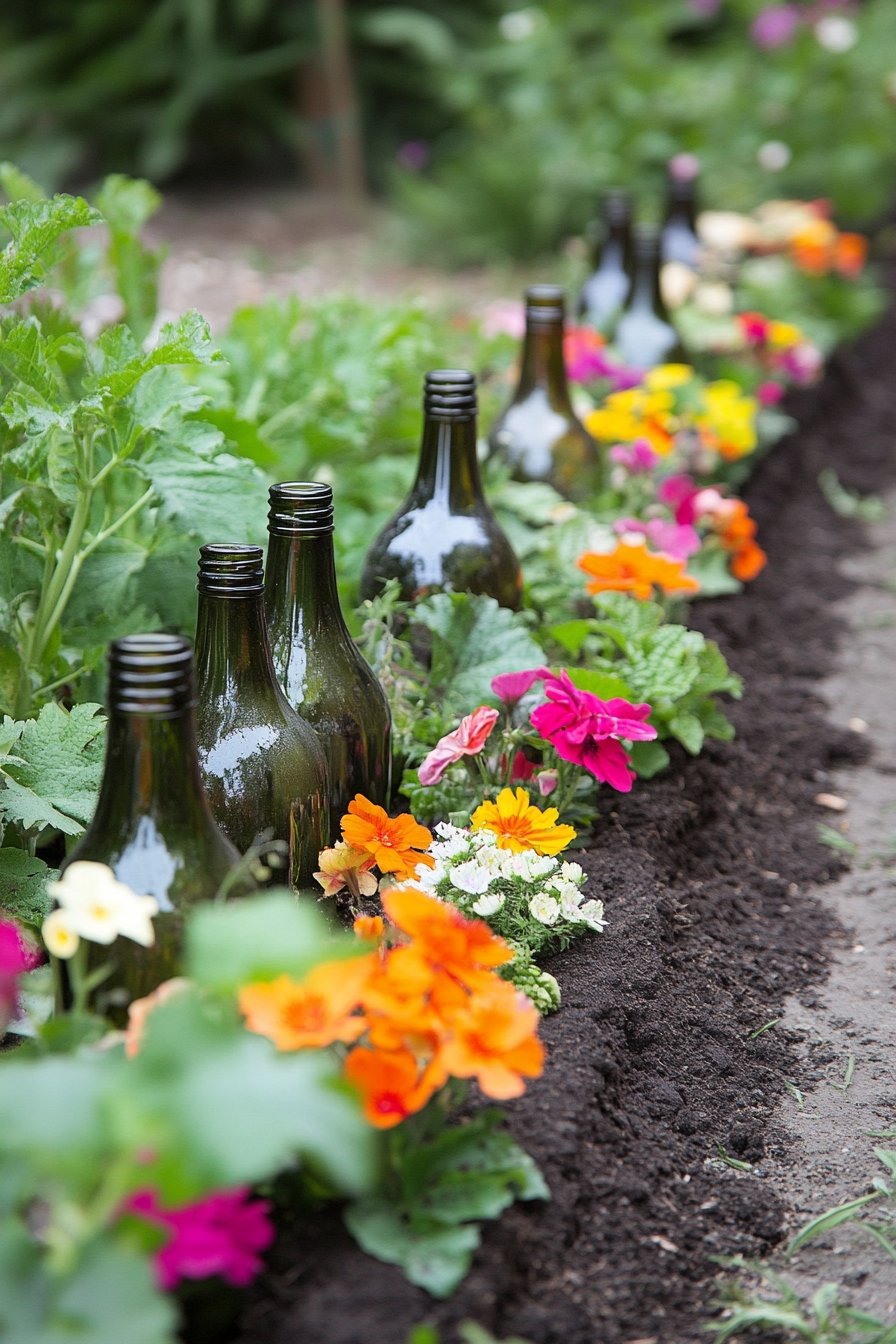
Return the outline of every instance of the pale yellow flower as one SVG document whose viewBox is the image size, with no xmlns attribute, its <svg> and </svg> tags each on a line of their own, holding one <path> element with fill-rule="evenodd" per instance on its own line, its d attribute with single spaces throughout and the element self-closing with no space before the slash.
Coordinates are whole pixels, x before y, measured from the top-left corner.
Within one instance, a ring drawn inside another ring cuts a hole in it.
<svg viewBox="0 0 896 1344">
<path fill-rule="evenodd" d="M 66 913 L 69 925 L 77 935 L 93 942 L 105 945 L 111 944 L 118 936 L 124 936 L 146 947 L 153 946 L 155 937 L 151 919 L 158 911 L 158 904 L 154 897 L 138 894 L 125 884 L 118 881 L 110 868 L 102 864 L 86 861 L 76 861 L 67 868 L 59 880 L 48 884 L 47 889 Z"/>
<path fill-rule="evenodd" d="M 67 911 L 57 907 L 43 921 L 41 932 L 47 951 L 53 956 L 66 960 L 75 954 L 80 944 L 79 936 L 72 926 Z"/>
</svg>

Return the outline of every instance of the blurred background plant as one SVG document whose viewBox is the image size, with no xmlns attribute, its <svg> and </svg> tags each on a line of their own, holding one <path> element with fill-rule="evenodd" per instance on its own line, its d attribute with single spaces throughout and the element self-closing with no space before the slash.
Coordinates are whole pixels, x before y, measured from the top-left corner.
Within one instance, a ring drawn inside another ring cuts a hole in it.
<svg viewBox="0 0 896 1344">
<path fill-rule="evenodd" d="M 8 7 L 0 22 L 0 156 L 15 159 L 48 186 L 82 184 L 109 170 L 141 173 L 162 184 L 181 177 L 270 178 L 387 194 L 405 220 L 404 245 L 429 260 L 457 264 L 542 255 L 583 228 L 600 187 L 623 181 L 635 187 L 647 212 L 657 212 L 663 164 L 680 149 L 696 152 L 704 163 L 707 201 L 744 209 L 775 195 L 830 196 L 845 222 L 866 220 L 886 206 L 896 157 L 896 53 L 890 0 L 816 0 L 771 4 L 756 0 L 630 0 L 624 7 L 594 0 L 560 0 L 522 7 L 507 0 L 422 0 L 405 6 L 342 0 L 134 0 L 125 8 L 109 0 L 35 0 L 31 5 Z"/>
</svg>

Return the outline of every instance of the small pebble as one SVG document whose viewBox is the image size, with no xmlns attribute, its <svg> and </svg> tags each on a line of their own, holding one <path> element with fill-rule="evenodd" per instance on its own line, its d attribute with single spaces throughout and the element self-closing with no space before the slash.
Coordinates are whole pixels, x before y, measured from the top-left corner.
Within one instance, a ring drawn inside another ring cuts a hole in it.
<svg viewBox="0 0 896 1344">
<path fill-rule="evenodd" d="M 820 806 L 836 812 L 844 812 L 848 807 L 848 802 L 840 796 L 828 793 L 820 793 L 815 796 L 814 802 Z"/>
</svg>

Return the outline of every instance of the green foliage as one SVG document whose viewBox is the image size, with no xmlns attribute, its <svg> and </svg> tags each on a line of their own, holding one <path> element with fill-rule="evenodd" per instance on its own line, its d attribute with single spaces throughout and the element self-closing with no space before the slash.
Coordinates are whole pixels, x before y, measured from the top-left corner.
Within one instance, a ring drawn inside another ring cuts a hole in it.
<svg viewBox="0 0 896 1344">
<path fill-rule="evenodd" d="M 79 835 L 93 814 L 103 761 L 105 720 L 96 704 L 81 704 L 68 711 L 55 703 L 44 705 L 36 719 L 18 722 L 7 718 L 3 721 L 0 761 L 0 775 L 4 786 L 0 792 L 0 817 L 4 826 L 14 824 L 23 833 L 35 835 L 46 827 L 55 828 L 68 835 Z"/>
<path fill-rule="evenodd" d="M 539 666 L 543 659 L 542 650 L 531 634 L 531 619 L 500 606 L 494 599 L 461 593 L 433 595 L 413 607 L 413 621 L 431 633 L 429 691 L 447 715 L 464 715 L 484 702 L 497 703 L 489 684 L 495 675 Z"/>
<path fill-rule="evenodd" d="M 480 1240 L 479 1221 L 495 1219 L 516 1199 L 548 1199 L 548 1189 L 531 1159 L 501 1127 L 501 1113 L 484 1109 L 465 1122 L 428 1137 L 414 1136 L 409 1125 L 390 1136 L 390 1179 L 387 1189 L 351 1204 L 346 1214 L 347 1226 L 365 1250 L 380 1260 L 400 1265 L 409 1279 L 435 1296 L 447 1297 L 465 1275 Z"/>
<path fill-rule="evenodd" d="M 774 1337 L 783 1341 L 807 1341 L 811 1344 L 893 1344 L 893 1327 L 870 1315 L 850 1307 L 841 1300 L 839 1286 L 833 1283 L 825 1283 L 807 1299 L 800 1296 L 784 1278 L 761 1265 L 737 1260 L 729 1262 L 732 1266 L 761 1276 L 758 1289 L 730 1288 L 723 1297 L 724 1318 L 707 1326 L 715 1344 L 723 1344 L 729 1340 L 747 1340 L 755 1338 L 755 1330 L 774 1331 Z"/>
<path fill-rule="evenodd" d="M 0 911 L 20 921 L 38 928 L 54 904 L 46 891 L 46 883 L 56 876 L 55 870 L 51 870 L 42 860 L 20 849 L 2 846 L 0 853 Z"/>
</svg>

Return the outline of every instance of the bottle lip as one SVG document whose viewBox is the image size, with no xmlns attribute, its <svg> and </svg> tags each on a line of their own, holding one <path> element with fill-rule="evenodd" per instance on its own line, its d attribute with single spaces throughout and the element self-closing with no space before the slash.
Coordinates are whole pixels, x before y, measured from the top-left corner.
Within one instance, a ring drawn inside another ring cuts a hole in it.
<svg viewBox="0 0 896 1344">
<path fill-rule="evenodd" d="M 429 419 L 449 421 L 468 421 L 476 419 L 477 405 L 476 376 L 471 371 L 460 369 L 436 369 L 425 373 L 423 389 L 423 408 L 425 416 Z"/>
<path fill-rule="evenodd" d="M 604 217 L 609 224 L 630 223 L 633 212 L 633 194 L 630 189 L 621 187 L 611 187 L 604 190 L 601 198 Z"/>
<path fill-rule="evenodd" d="M 566 298 L 564 289 L 560 286 L 551 284 L 537 284 L 527 288 L 524 295 L 527 324 L 550 327 L 562 325 L 565 319 Z"/>
<path fill-rule="evenodd" d="M 240 543 L 207 543 L 200 548 L 197 588 L 201 594 L 236 599 L 243 599 L 263 593 L 264 589 L 263 549 L 259 546 Z"/>
<path fill-rule="evenodd" d="M 196 705 L 192 643 L 184 638 L 164 633 L 148 633 L 127 636 L 111 642 L 107 651 L 108 675 L 108 709 L 112 712 L 134 715 L 148 715 L 160 718 L 177 717 Z"/>
<path fill-rule="evenodd" d="M 271 535 L 300 536 L 329 535 L 334 531 L 333 489 L 326 483 L 290 481 L 274 484 L 269 489 L 268 531 Z"/>
</svg>

